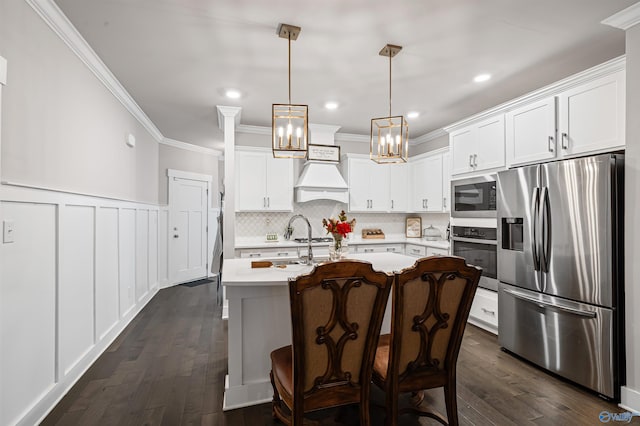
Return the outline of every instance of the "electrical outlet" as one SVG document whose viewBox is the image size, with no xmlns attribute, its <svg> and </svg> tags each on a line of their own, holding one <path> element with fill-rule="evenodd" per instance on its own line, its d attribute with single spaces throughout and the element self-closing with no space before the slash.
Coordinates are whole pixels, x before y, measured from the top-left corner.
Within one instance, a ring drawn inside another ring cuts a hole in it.
<svg viewBox="0 0 640 426">
<path fill-rule="evenodd" d="M 3 243 L 13 243 L 14 241 L 15 228 L 14 227 L 14 222 L 10 220 L 4 220 L 3 223 Z"/>
</svg>

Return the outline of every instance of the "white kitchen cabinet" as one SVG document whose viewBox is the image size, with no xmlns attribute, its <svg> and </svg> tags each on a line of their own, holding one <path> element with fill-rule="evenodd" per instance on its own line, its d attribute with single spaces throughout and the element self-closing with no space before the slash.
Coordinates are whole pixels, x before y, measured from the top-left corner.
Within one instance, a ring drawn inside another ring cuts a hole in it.
<svg viewBox="0 0 640 426">
<path fill-rule="evenodd" d="M 479 327 L 496 334 L 498 333 L 498 299 L 497 292 L 488 290 L 481 288 L 477 288 L 475 296 L 471 308 L 468 321 L 473 324 Z"/>
<path fill-rule="evenodd" d="M 410 163 L 410 172 L 412 185 L 411 196 L 411 210 L 417 212 L 439 212 L 443 211 L 443 179 L 442 154 L 438 154 L 421 158 Z"/>
<path fill-rule="evenodd" d="M 403 244 L 361 244 L 356 246 L 356 253 L 386 253 L 384 252 L 393 253 L 397 253 L 401 254 L 404 253 L 404 249 Z"/>
<path fill-rule="evenodd" d="M 566 157 L 595 152 L 609 151 L 625 147 L 625 71 L 621 70 L 565 91 L 558 96 L 558 104 L 559 126 L 558 132 L 560 157 Z"/>
<path fill-rule="evenodd" d="M 501 168 L 505 166 L 505 137 L 504 114 L 499 114 L 490 118 L 454 131 L 450 133 L 450 147 L 452 158 L 452 175 L 458 175 Z"/>
<path fill-rule="evenodd" d="M 275 159 L 270 151 L 252 151 L 237 150 L 236 155 L 236 211 L 285 211 L 289 212 L 293 210 L 293 161 L 289 159 Z"/>
<path fill-rule="evenodd" d="M 450 252 L 446 249 L 439 248 L 433 247 L 426 247 L 426 256 L 448 256 Z"/>
<path fill-rule="evenodd" d="M 451 198 L 451 190 L 450 186 L 451 178 L 451 157 L 450 152 L 442 153 L 442 193 L 443 201 L 442 212 L 450 212 Z"/>
<path fill-rule="evenodd" d="M 407 243 L 405 246 L 405 253 L 406 255 L 420 258 L 426 256 L 426 248 L 425 246 Z"/>
<path fill-rule="evenodd" d="M 349 157 L 347 160 L 347 170 L 349 189 L 349 206 L 348 210 L 351 212 L 386 212 L 390 210 L 389 189 L 389 166 L 378 164 L 367 158 L 353 158 Z"/>
<path fill-rule="evenodd" d="M 557 150 L 556 135 L 556 99 L 554 95 L 541 100 L 524 105 L 507 112 L 505 116 L 506 134 L 506 147 L 507 165 L 511 166 L 551 160 L 555 158 Z"/>
<path fill-rule="evenodd" d="M 298 248 L 294 247 L 287 247 L 283 248 L 266 248 L 244 249 L 239 250 L 239 257 L 243 258 L 264 259 L 297 259 L 299 254 L 298 252 Z"/>
<path fill-rule="evenodd" d="M 409 164 L 405 163 L 397 163 L 384 166 L 388 168 L 389 190 L 389 212 L 405 212 L 409 211 Z"/>
</svg>

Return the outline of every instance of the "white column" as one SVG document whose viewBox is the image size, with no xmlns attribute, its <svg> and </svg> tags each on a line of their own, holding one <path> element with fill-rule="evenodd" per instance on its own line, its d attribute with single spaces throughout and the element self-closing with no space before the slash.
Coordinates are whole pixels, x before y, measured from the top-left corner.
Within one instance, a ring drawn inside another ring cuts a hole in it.
<svg viewBox="0 0 640 426">
<path fill-rule="evenodd" d="M 6 85 L 7 77 L 7 62 L 4 57 L 0 56 L 0 163 L 2 158 L 1 151 L 2 147 L 1 140 L 1 134 L 2 134 L 1 130 L 2 102 L 2 88 Z M 1 173 L 0 175 L 1 178 Z M 1 172 L 1 168 L 0 171 Z"/>
<path fill-rule="evenodd" d="M 217 106 L 219 122 L 223 122 L 224 140 L 224 185 L 225 199 L 223 214 L 224 225 L 223 226 L 223 255 L 224 259 L 234 258 L 235 244 L 235 137 L 236 117 L 241 111 L 241 107 Z"/>
<path fill-rule="evenodd" d="M 626 124 L 625 175 L 625 248 L 625 327 L 626 385 L 622 387 L 620 407 L 640 413 L 640 330 L 638 326 L 640 322 L 640 287 L 636 284 L 640 273 L 640 265 L 635 260 L 640 252 L 640 226 L 635 218 L 640 207 L 640 137 L 640 123 L 637 118 L 640 113 L 640 37 L 640 3 L 637 3 L 607 19 L 603 23 L 626 31 Z"/>
</svg>

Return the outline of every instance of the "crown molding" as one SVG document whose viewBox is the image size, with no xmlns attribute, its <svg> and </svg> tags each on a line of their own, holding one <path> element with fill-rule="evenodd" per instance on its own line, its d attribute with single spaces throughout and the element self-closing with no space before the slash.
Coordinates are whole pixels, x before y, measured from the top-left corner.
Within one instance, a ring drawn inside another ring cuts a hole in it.
<svg viewBox="0 0 640 426">
<path fill-rule="evenodd" d="M 370 135 L 366 135 L 350 133 L 341 133 L 339 132 L 335 134 L 335 141 L 342 142 L 355 142 L 362 143 L 360 142 L 369 143 L 370 141 Z"/>
<path fill-rule="evenodd" d="M 196 145 L 168 138 L 165 138 L 158 143 L 180 149 L 211 155 L 216 156 L 221 156 L 222 152 L 221 151 Z"/>
<path fill-rule="evenodd" d="M 254 134 L 265 135 L 271 135 L 271 131 L 272 131 L 270 127 L 250 125 L 244 124 L 240 124 L 236 126 L 236 131 L 240 133 Z"/>
<path fill-rule="evenodd" d="M 640 23 L 640 2 L 639 2 L 601 21 L 602 24 L 621 29 L 625 31 L 634 26 Z"/>
<path fill-rule="evenodd" d="M 447 133 L 444 129 L 440 128 L 442 129 L 437 129 L 411 140 L 410 141 L 410 145 L 417 145 L 431 141 L 441 137 L 447 135 Z"/>
<path fill-rule="evenodd" d="M 7 79 L 7 61 L 4 57 L 0 56 L 0 84 L 2 85 L 6 85 Z"/>
<path fill-rule="evenodd" d="M 123 105 L 158 142 L 164 139 L 163 135 L 112 73 L 60 9 L 52 0 L 25 0 L 48 25 L 54 32 L 79 58 L 112 93 Z"/>
<path fill-rule="evenodd" d="M 234 119 L 236 131 L 240 125 L 240 121 L 242 108 L 240 107 L 226 106 L 218 105 L 216 106 L 217 112 L 218 122 L 218 126 L 220 130 L 224 131 L 224 125 L 225 117 L 233 117 Z"/>
<path fill-rule="evenodd" d="M 448 133 L 457 129 L 468 125 L 486 119 L 524 104 L 539 100 L 547 97 L 556 95 L 561 92 L 586 83 L 621 70 L 625 70 L 626 64 L 626 57 L 623 55 L 583 71 L 519 97 L 469 117 L 463 119 L 443 128 Z"/>
</svg>

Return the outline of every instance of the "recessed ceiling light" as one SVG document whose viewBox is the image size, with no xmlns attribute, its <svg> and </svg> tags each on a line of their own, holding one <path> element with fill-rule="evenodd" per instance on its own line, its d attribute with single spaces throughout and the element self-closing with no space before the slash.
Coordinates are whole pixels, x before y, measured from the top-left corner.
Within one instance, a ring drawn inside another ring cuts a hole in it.
<svg viewBox="0 0 640 426">
<path fill-rule="evenodd" d="M 420 113 L 416 111 L 412 111 L 407 113 L 407 118 L 412 119 L 419 117 Z"/>
<path fill-rule="evenodd" d="M 326 105 L 324 105 L 326 109 L 333 110 L 337 109 L 339 105 L 338 104 L 338 103 L 333 101 L 329 101 L 324 104 Z"/>
<path fill-rule="evenodd" d="M 474 82 L 478 83 L 487 81 L 492 78 L 490 74 L 480 74 L 476 76 L 475 76 L 473 80 Z"/>
<path fill-rule="evenodd" d="M 231 99 L 239 99 L 241 96 L 241 92 L 237 90 L 233 89 L 227 89 L 225 93 L 226 97 L 230 98 Z"/>
</svg>

